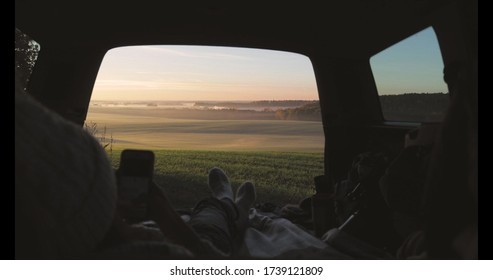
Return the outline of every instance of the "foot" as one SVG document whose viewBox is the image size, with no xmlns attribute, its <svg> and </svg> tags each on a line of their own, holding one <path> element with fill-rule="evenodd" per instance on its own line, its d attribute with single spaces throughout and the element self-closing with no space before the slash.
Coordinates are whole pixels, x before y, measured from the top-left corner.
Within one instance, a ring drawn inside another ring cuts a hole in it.
<svg viewBox="0 0 493 280">
<path fill-rule="evenodd" d="M 255 201 L 256 197 L 256 195 L 255 186 L 250 182 L 244 182 L 238 189 L 235 202 L 240 209 L 248 211 L 252 206 Z"/>
<path fill-rule="evenodd" d="M 233 192 L 228 178 L 222 169 L 215 167 L 209 171 L 209 185 L 215 198 L 220 199 L 229 198 L 227 199 L 233 200 Z"/>
</svg>

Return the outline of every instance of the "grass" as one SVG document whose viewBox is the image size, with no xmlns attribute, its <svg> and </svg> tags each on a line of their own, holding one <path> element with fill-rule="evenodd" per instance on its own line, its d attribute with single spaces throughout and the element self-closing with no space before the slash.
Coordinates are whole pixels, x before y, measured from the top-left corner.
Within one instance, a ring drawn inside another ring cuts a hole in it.
<svg viewBox="0 0 493 280">
<path fill-rule="evenodd" d="M 210 194 L 207 184 L 207 178 L 208 170 L 215 166 L 222 168 L 230 178 L 234 191 L 246 180 L 252 181 L 256 186 L 258 198 L 257 202 L 269 202 L 282 206 L 287 203 L 298 203 L 301 199 L 314 193 L 313 176 L 323 174 L 323 153 L 295 152 L 244 152 L 222 151 L 200 151 L 166 150 L 154 150 L 156 156 L 155 169 L 155 181 L 164 188 L 165 192 L 175 208 L 191 208 L 200 199 Z M 113 165 L 117 168 L 121 150 L 117 149 L 113 151 Z"/>
<path fill-rule="evenodd" d="M 281 206 L 287 203 L 296 203 L 306 196 L 313 194 L 313 176 L 323 174 L 323 160 L 324 136 L 321 122 L 247 119 L 203 119 L 211 116 L 189 115 L 183 118 L 183 113 L 188 111 L 141 108 L 90 108 L 87 121 L 97 123 L 99 127 L 107 126 L 107 137 L 113 136 L 114 142 L 112 155 L 114 167 L 117 167 L 121 150 L 125 148 L 132 148 L 153 150 L 156 156 L 155 169 L 155 181 L 164 188 L 175 208 L 190 208 L 200 199 L 209 195 L 207 180 L 208 171 L 215 166 L 223 169 L 230 178 L 235 191 L 243 181 L 250 180 L 256 185 L 258 197 L 257 202 L 270 202 Z M 216 112 L 201 112 L 197 110 L 188 110 L 196 114 L 211 114 Z"/>
</svg>

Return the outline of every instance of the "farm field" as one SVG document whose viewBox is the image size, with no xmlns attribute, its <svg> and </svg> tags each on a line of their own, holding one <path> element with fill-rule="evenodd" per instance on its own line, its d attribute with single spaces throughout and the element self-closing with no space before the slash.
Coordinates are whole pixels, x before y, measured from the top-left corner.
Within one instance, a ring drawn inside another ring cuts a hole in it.
<svg viewBox="0 0 493 280">
<path fill-rule="evenodd" d="M 114 141 L 114 146 L 129 148 L 202 150 L 243 151 L 286 151 L 309 152 L 323 152 L 324 142 L 323 128 L 321 122 L 310 121 L 265 120 L 253 119 L 232 120 L 202 119 L 208 116 L 199 116 L 195 119 L 174 118 L 169 112 L 170 110 L 139 108 L 92 108 L 87 118 L 87 123 L 97 123 L 100 133 L 105 125 L 107 129 L 106 135 L 107 139 L 112 134 Z M 175 110 L 179 112 L 183 110 Z"/>
<path fill-rule="evenodd" d="M 314 193 L 313 176 L 323 174 L 323 153 L 292 152 L 249 152 L 165 150 L 154 150 L 156 158 L 155 167 L 155 181 L 164 188 L 165 193 L 175 208 L 191 208 L 202 198 L 209 195 L 209 190 L 207 184 L 208 171 L 215 166 L 222 168 L 229 177 L 234 191 L 245 181 L 249 180 L 255 184 L 257 191 L 257 203 L 270 202 L 280 206 L 290 203 L 298 203 L 301 199 Z M 117 169 L 119 162 L 120 148 L 112 151 L 113 165 Z"/>
<path fill-rule="evenodd" d="M 210 119 L 212 113 L 214 118 L 219 118 L 218 112 L 203 112 L 195 118 L 184 119 L 182 110 L 175 110 L 180 116 L 173 116 L 173 110 L 146 108 L 91 108 L 86 123 L 96 123 L 98 127 L 97 137 L 101 137 L 106 126 L 105 139 L 113 138 L 112 150 L 106 149 L 112 158 L 113 164 L 117 168 L 121 151 L 126 148 L 148 149 L 154 151 L 156 156 L 155 169 L 155 181 L 161 185 L 175 208 L 191 208 L 200 199 L 208 195 L 207 177 L 208 171 L 215 166 L 222 168 L 230 178 L 234 191 L 247 179 L 256 185 L 258 194 L 257 202 L 262 203 L 269 202 L 282 206 L 287 203 L 297 203 L 303 198 L 314 193 L 313 176 L 323 174 L 323 152 L 324 138 L 321 122 L 259 119 L 230 119 L 226 120 Z"/>
</svg>

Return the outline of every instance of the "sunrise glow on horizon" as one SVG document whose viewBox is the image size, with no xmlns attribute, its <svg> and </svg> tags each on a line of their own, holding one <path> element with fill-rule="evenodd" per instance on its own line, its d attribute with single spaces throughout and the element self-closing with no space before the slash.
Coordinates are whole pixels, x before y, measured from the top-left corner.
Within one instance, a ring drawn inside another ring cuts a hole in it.
<svg viewBox="0 0 493 280">
<path fill-rule="evenodd" d="M 132 46 L 112 49 L 104 57 L 93 91 L 92 100 L 164 100 L 195 101 L 242 100 L 246 101 L 257 100 L 319 100 L 313 67 L 308 57 L 294 53 L 269 50 L 229 47 L 191 46 Z M 433 29 L 429 28 L 407 39 L 410 43 L 378 54 L 371 59 L 372 66 L 378 89 L 380 94 L 396 94 L 410 92 L 447 92 L 442 77 L 443 65 Z M 427 71 L 416 71 L 417 67 L 423 68 Z M 414 53 L 418 55 L 408 55 Z"/>
<path fill-rule="evenodd" d="M 318 94 L 313 70 L 310 60 L 305 56 L 293 53 L 268 50 L 241 48 L 194 46 L 137 46 L 111 49 L 104 58 L 93 92 L 92 100 L 179 100 L 183 101 L 212 100 L 282 100 L 290 99 L 307 100 L 318 100 Z"/>
</svg>

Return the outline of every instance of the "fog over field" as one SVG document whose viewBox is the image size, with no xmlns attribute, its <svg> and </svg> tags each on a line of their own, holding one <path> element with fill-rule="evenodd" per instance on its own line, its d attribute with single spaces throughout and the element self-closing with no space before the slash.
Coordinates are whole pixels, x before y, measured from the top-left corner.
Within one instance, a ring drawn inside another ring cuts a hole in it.
<svg viewBox="0 0 493 280">
<path fill-rule="evenodd" d="M 107 137 L 113 136 L 113 145 L 126 148 L 169 149 L 200 150 L 270 151 L 322 152 L 324 143 L 323 129 L 320 121 L 276 120 L 276 111 L 292 108 L 314 101 L 294 101 L 276 102 L 272 104 L 261 103 L 256 105 L 249 102 L 242 103 L 238 102 L 231 103 L 232 107 L 226 107 L 229 103 L 221 102 L 200 103 L 197 107 L 193 103 L 140 101 L 123 103 L 107 101 L 92 101 L 86 123 L 97 123 L 100 133 L 105 126 Z"/>
</svg>

